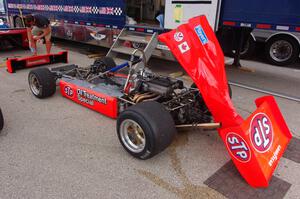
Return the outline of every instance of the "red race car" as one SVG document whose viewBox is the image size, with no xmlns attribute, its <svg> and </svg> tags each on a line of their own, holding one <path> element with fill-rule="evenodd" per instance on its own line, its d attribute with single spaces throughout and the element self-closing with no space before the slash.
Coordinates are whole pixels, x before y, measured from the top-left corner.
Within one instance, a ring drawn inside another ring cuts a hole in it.
<svg viewBox="0 0 300 199">
<path fill-rule="evenodd" d="M 250 185 L 256 187 L 267 187 L 273 173 L 292 136 L 273 97 L 269 96 L 256 99 L 257 109 L 245 121 L 236 111 L 230 98 L 230 94 L 224 67 L 224 56 L 219 44 L 205 16 L 191 18 L 188 23 L 180 26 L 176 29 L 159 36 L 159 40 L 165 43 L 195 83 L 193 86 L 186 86 L 181 80 L 155 74 L 145 67 L 135 67 L 137 63 L 144 60 L 139 58 L 135 60 L 137 50 L 132 56 L 131 61 L 117 66 L 111 58 L 107 57 L 96 60 L 94 64 L 87 68 L 82 68 L 75 65 L 71 65 L 52 69 L 42 68 L 32 70 L 29 74 L 28 78 L 31 91 L 37 98 L 45 98 L 54 94 L 56 90 L 56 82 L 58 81 L 63 96 L 80 104 L 112 118 L 117 118 L 117 133 L 120 141 L 125 150 L 135 157 L 142 159 L 147 159 L 164 150 L 172 141 L 176 132 L 176 127 L 189 126 L 196 126 L 202 123 L 208 123 L 213 120 L 219 124 L 218 131 L 234 163 L 241 174 Z M 120 74 L 116 71 L 129 67 L 127 74 Z"/>
<path fill-rule="evenodd" d="M 147 68 L 134 68 L 136 64 L 142 61 L 141 59 L 116 66 L 114 60 L 108 57 L 103 57 L 95 61 L 94 64 L 87 68 L 81 68 L 75 65 L 70 65 L 51 69 L 45 68 L 39 68 L 31 71 L 28 78 L 31 91 L 36 97 L 41 98 L 49 97 L 55 93 L 56 89 L 56 81 L 59 80 L 60 89 L 63 96 L 91 109 L 101 113 L 112 118 L 117 118 L 117 130 L 120 141 L 126 150 L 135 157 L 142 159 L 147 159 L 162 151 L 171 143 L 176 132 L 175 125 L 211 122 L 212 118 L 196 87 L 184 86 L 183 82 L 180 80 L 155 74 Z M 129 67 L 128 74 L 117 73 L 117 71 Z"/>
<path fill-rule="evenodd" d="M 24 48 L 24 49 L 28 49 L 29 47 L 29 42 L 27 36 L 27 32 L 26 28 L 20 28 L 16 29 L 0 29 L 0 45 L 1 49 L 6 49 L 7 47 L 7 46 L 11 45 Z"/>
</svg>

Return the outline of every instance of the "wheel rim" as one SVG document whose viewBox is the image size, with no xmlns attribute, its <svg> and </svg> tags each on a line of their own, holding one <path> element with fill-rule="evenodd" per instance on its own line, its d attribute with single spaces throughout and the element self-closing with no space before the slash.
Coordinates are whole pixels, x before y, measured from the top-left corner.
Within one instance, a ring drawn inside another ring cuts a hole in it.
<svg viewBox="0 0 300 199">
<path fill-rule="evenodd" d="M 121 139 L 126 148 L 135 153 L 139 153 L 143 151 L 145 147 L 146 143 L 145 133 L 138 123 L 130 119 L 125 119 L 121 124 L 120 129 L 120 133 Z"/>
<path fill-rule="evenodd" d="M 280 40 L 273 43 L 270 48 L 270 52 L 269 52 L 272 59 L 278 62 L 282 62 L 286 61 L 291 58 L 293 52 L 293 48 L 292 44 L 287 41 L 283 40 Z"/>
<path fill-rule="evenodd" d="M 250 42 L 248 39 L 245 44 L 241 50 L 240 53 L 240 55 L 243 55 L 247 53 L 250 47 Z M 235 54 L 236 50 L 232 50 L 232 53 Z"/>
<path fill-rule="evenodd" d="M 32 74 L 29 76 L 29 80 L 30 88 L 34 95 L 39 95 L 41 87 L 41 86 L 36 76 Z"/>
<path fill-rule="evenodd" d="M 248 39 L 245 44 L 240 53 L 242 54 L 240 55 L 242 55 L 246 54 L 249 49 L 250 45 L 250 41 Z"/>
</svg>

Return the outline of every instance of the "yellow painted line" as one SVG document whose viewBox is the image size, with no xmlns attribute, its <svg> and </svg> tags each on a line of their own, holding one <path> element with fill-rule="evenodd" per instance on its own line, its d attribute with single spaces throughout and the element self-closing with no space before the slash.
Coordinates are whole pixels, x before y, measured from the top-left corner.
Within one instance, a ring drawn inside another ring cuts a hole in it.
<svg viewBox="0 0 300 199">
<path fill-rule="evenodd" d="M 2 62 L 1 64 L 0 62 L 0 68 L 5 68 L 6 66 L 6 62 Z"/>
</svg>

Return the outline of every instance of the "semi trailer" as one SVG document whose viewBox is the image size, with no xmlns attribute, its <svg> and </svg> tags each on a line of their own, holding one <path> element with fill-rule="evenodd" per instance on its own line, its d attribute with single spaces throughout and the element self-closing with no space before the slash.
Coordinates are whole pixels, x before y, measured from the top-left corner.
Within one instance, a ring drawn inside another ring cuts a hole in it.
<svg viewBox="0 0 300 199">
<path fill-rule="evenodd" d="M 88 0 L 84 1 L 72 0 L 0 0 L 7 19 L 11 27 L 24 27 L 21 14 L 25 15 L 35 13 L 41 14 L 50 18 L 53 29 L 53 36 L 61 38 L 110 48 L 124 27 L 131 31 L 138 33 L 141 32 L 151 34 L 155 32 L 162 33 L 174 28 L 186 22 L 191 18 L 200 15 L 206 15 L 210 24 L 217 33 L 222 47 L 226 54 L 230 54 L 241 51 L 241 57 L 246 57 L 254 51 L 256 42 L 261 42 L 265 43 L 265 55 L 268 61 L 273 64 L 282 65 L 290 64 L 294 62 L 299 58 L 300 40 L 300 14 L 298 11 L 300 8 L 300 2 L 296 0 L 290 0 L 284 4 L 279 0 L 269 0 L 263 1 L 255 0 L 251 1 L 225 0 L 205 0 L 201 1 L 191 0 L 180 1 L 170 0 L 110 0 L 106 1 Z M 154 56 L 162 58 L 174 60 L 174 58 L 167 47 L 159 42 L 153 53 Z M 132 42 L 132 46 L 136 48 L 142 46 L 142 42 L 137 41 L 133 38 L 126 38 Z M 238 40 L 242 42 L 232 42 Z"/>
</svg>

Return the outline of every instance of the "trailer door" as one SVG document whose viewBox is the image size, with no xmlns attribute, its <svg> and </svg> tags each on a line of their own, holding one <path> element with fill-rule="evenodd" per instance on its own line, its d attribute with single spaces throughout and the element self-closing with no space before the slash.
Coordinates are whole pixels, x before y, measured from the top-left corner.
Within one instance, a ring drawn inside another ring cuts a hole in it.
<svg viewBox="0 0 300 199">
<path fill-rule="evenodd" d="M 5 0 L 0 0 L 0 15 L 5 15 L 6 14 L 5 10 L 6 12 Z"/>
<path fill-rule="evenodd" d="M 5 0 L 0 0 L 0 29 L 3 28 L 8 28 L 7 23 L 7 17 L 6 8 L 6 4 Z"/>
<path fill-rule="evenodd" d="M 165 7 L 165 28 L 169 29 L 173 29 L 175 28 L 179 25 L 185 23 L 187 23 L 190 18 L 201 15 L 206 15 L 207 18 L 210 24 L 214 29 L 215 31 L 217 30 L 221 0 L 200 0 L 202 1 L 194 0 L 186 0 L 180 1 L 170 0 L 166 0 Z"/>
</svg>

